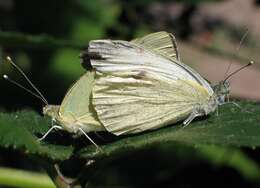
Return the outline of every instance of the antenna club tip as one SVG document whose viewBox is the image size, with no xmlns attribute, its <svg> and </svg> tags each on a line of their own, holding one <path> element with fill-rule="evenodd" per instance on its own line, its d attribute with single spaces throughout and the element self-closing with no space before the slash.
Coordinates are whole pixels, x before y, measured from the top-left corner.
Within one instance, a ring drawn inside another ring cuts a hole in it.
<svg viewBox="0 0 260 188">
<path fill-rule="evenodd" d="M 10 56 L 8 56 L 5 58 L 9 61 L 13 61 L 12 60 Z"/>
<path fill-rule="evenodd" d="M 255 63 L 252 59 L 249 63 L 251 65 Z"/>
<path fill-rule="evenodd" d="M 5 73 L 3 76 L 4 79 L 8 79 L 8 77 Z"/>
</svg>

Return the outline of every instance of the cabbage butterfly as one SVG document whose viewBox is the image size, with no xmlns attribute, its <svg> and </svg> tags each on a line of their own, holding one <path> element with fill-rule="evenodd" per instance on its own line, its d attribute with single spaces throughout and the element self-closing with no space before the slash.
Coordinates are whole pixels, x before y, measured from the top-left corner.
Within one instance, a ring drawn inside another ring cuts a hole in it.
<svg viewBox="0 0 260 188">
<path fill-rule="evenodd" d="M 89 69 L 68 91 L 60 106 L 58 105 L 49 105 L 41 94 L 23 73 L 22 74 L 37 92 L 39 95 L 33 94 L 44 101 L 46 105 L 43 109 L 43 114 L 51 117 L 58 125 L 54 125 L 41 139 L 45 138 L 53 129 L 63 129 L 74 134 L 83 134 L 94 144 L 98 147 L 87 135 L 88 132 L 107 131 L 116 135 L 131 134 L 159 128 L 182 120 L 184 125 L 188 125 L 195 117 L 207 115 L 215 111 L 219 105 L 224 104 L 226 98 L 229 94 L 229 84 L 228 79 L 234 74 L 253 63 L 251 62 L 229 75 L 226 79 L 215 86 L 212 86 L 194 70 L 181 62 L 174 36 L 166 32 L 156 32 L 129 42 L 120 40 L 96 40 L 90 41 L 88 50 L 82 53 L 83 65 Z M 6 75 L 3 76 L 13 82 Z M 14 63 L 9 59 L 12 64 Z"/>
<path fill-rule="evenodd" d="M 95 83 L 93 89 L 93 105 L 99 120 L 106 130 L 116 135 L 129 134 L 141 132 L 148 130 L 155 129 L 183 120 L 183 124 L 188 125 L 195 117 L 207 115 L 215 111 L 218 106 L 225 103 L 225 99 L 229 94 L 229 84 L 228 79 L 234 74 L 247 66 L 251 65 L 253 61 L 229 75 L 226 79 L 215 86 L 212 86 L 194 70 L 181 62 L 174 36 L 166 32 L 156 32 L 129 42 L 120 40 L 94 40 L 89 43 L 88 51 L 82 54 L 83 60 L 83 65 L 93 68 L 96 72 Z"/>
<path fill-rule="evenodd" d="M 94 72 L 90 71 L 86 73 L 69 89 L 62 102 L 61 105 L 49 105 L 47 101 L 38 89 L 34 85 L 20 68 L 14 63 L 10 57 L 7 57 L 7 61 L 11 63 L 22 75 L 28 82 L 36 92 L 36 93 L 27 88 L 26 88 L 10 78 L 6 75 L 3 75 L 3 78 L 7 80 L 21 88 L 43 101 L 45 105 L 43 108 L 43 114 L 51 117 L 53 121 L 53 126 L 38 140 L 43 140 L 52 130 L 57 129 L 61 129 L 77 135 L 84 135 L 99 149 L 100 149 L 90 137 L 85 132 L 100 131 L 105 130 L 103 126 L 98 121 L 92 106 L 89 102 L 90 97 L 91 93 L 91 88 L 94 82 Z"/>
</svg>

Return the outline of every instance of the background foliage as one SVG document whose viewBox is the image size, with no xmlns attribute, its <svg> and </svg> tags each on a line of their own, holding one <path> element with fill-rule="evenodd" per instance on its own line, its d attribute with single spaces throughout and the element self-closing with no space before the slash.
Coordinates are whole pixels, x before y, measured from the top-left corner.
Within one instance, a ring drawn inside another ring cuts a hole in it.
<svg viewBox="0 0 260 188">
<path fill-rule="evenodd" d="M 202 118 L 195 122 L 191 126 L 184 129 L 177 125 L 155 131 L 129 137 L 116 137 L 109 134 L 91 135 L 103 148 L 106 154 L 99 153 L 83 138 L 76 138 L 64 132 L 56 132 L 50 135 L 43 144 L 36 140 L 48 130 L 51 124 L 50 119 L 41 117 L 42 103 L 22 90 L 0 78 L 0 97 L 0 166 L 21 169 L 31 171 L 44 173 L 43 168 L 58 186 L 63 187 L 56 179 L 53 167 L 55 163 L 59 164 L 63 174 L 73 178 L 77 177 L 81 184 L 87 184 L 91 187 L 155 187 L 159 186 L 168 187 L 199 187 L 204 186 L 217 187 L 221 186 L 252 187 L 258 187 L 260 178 L 259 155 L 259 104 L 255 102 L 241 102 L 241 106 L 252 113 L 245 112 L 228 105 L 220 108 L 219 116 L 213 115 L 208 118 Z M 84 71 L 80 64 L 79 54 L 87 45 L 89 40 L 103 38 L 121 39 L 128 40 L 155 31 L 164 30 L 175 33 L 180 45 L 180 52 L 183 60 L 198 70 L 203 70 L 211 61 L 223 67 L 222 61 L 232 61 L 239 64 L 251 59 L 257 60 L 253 70 L 257 72 L 259 65 L 257 61 L 259 46 L 257 40 L 257 24 L 252 24 L 254 29 L 240 21 L 227 14 L 227 18 L 208 16 L 207 11 L 213 6 L 215 11 L 221 9 L 222 1 L 204 1 L 200 0 L 188 1 L 165 1 L 147 0 L 143 1 L 107 0 L 92 1 L 88 0 L 55 0 L 35 1 L 1 0 L 0 5 L 0 75 L 5 74 L 25 85 L 27 84 L 14 69 L 4 61 L 5 55 L 10 55 L 45 95 L 50 103 L 59 104 L 70 86 Z M 15 182 L 21 174 L 16 174 L 3 168 L 0 172 L 0 185 L 18 186 L 22 187 L 30 185 L 22 181 L 14 185 L 9 182 Z M 235 49 L 246 29 L 251 29 L 250 34 L 243 44 L 239 54 Z M 248 89 L 249 96 L 234 92 L 234 97 L 239 98 L 259 100 L 257 92 L 251 94 Z M 87 168 L 83 168 L 90 159 L 96 159 L 95 165 Z M 248 1 L 253 10 L 258 9 L 258 1 Z M 53 187 L 52 183 L 47 181 L 47 187 Z M 250 10 L 246 15 L 252 17 Z M 213 75 L 206 72 L 205 77 Z M 254 77 L 256 83 L 259 77 Z M 250 79 L 246 84 L 251 85 Z M 26 181 L 28 176 L 21 179 Z M 246 8 L 239 13 L 246 12 Z"/>
</svg>

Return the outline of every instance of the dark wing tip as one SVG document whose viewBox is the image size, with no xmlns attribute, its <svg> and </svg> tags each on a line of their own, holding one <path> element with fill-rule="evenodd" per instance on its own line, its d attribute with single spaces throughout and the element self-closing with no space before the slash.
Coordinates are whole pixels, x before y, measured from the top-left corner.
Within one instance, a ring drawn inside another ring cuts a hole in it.
<svg viewBox="0 0 260 188">
<path fill-rule="evenodd" d="M 94 68 L 91 66 L 90 57 L 88 53 L 88 48 L 85 49 L 81 52 L 79 56 L 81 59 L 81 64 L 83 67 L 84 68 L 87 70 L 91 70 Z"/>
<path fill-rule="evenodd" d="M 81 52 L 79 56 L 81 59 L 81 65 L 87 70 L 93 70 L 93 66 L 91 64 L 91 60 L 103 59 L 102 58 L 102 57 L 98 50 L 90 50 L 91 46 L 91 45 L 93 42 L 92 43 L 90 42 L 88 46 Z M 92 44 L 92 49 L 94 48 L 94 49 L 98 47 L 94 47 L 93 46 Z"/>
</svg>

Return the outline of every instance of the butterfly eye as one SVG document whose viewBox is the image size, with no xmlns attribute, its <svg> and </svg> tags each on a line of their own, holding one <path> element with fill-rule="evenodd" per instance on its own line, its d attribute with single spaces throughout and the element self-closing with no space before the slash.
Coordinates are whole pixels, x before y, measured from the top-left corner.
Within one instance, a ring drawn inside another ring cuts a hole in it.
<svg viewBox="0 0 260 188">
<path fill-rule="evenodd" d="M 224 84 L 225 88 L 228 89 L 230 88 L 230 82 L 228 81 L 227 80 Z"/>
<path fill-rule="evenodd" d="M 49 105 L 47 105 L 43 107 L 43 114 L 47 114 L 50 109 Z"/>
</svg>

